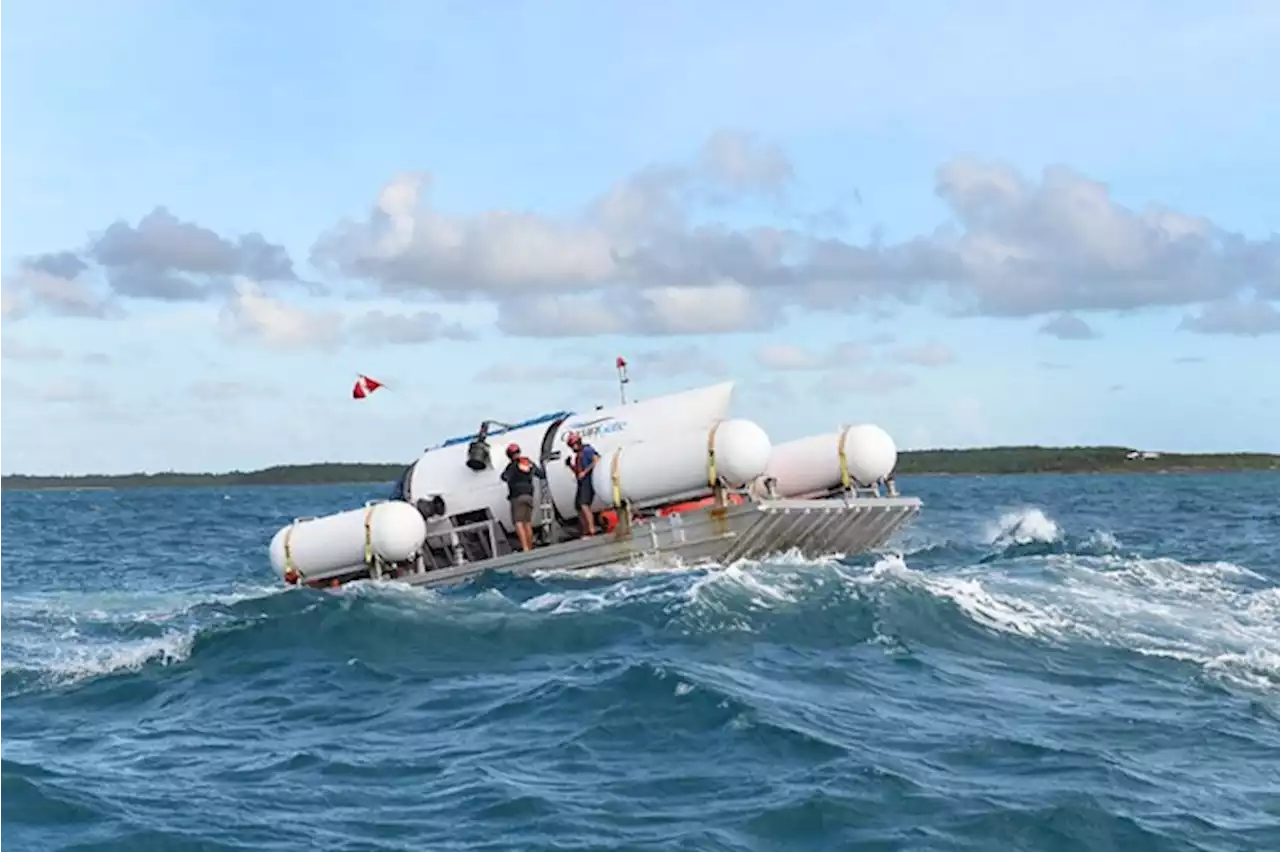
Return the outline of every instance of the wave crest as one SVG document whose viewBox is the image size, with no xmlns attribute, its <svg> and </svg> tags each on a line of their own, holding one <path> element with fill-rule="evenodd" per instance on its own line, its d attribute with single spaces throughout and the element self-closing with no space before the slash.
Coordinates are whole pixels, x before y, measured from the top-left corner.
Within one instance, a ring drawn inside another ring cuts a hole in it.
<svg viewBox="0 0 1280 852">
<path fill-rule="evenodd" d="M 806 561 L 792 554 L 772 561 L 694 568 L 666 559 L 581 572 L 546 571 L 532 577 L 498 577 L 458 591 L 429 591 L 396 583 L 356 583 L 334 591 L 249 588 L 230 594 L 178 593 L 140 598 L 127 595 L 65 595 L 49 598 L 5 598 L 5 695 L 159 667 L 293 649 L 341 662 L 356 659 L 391 667 L 416 647 L 448 648 L 442 658 L 460 661 L 634 642 L 654 631 L 696 641 L 739 634 L 791 646 L 880 644 L 889 654 L 936 644 L 980 655 L 993 652 L 989 637 L 1008 636 L 1064 648 L 1085 645 L 1192 663 L 1217 684 L 1280 693 L 1280 592 L 1255 571 L 1227 562 L 1192 563 L 1119 554 L 1115 536 L 1099 530 L 1075 539 L 1041 509 L 1032 507 L 1004 514 L 986 527 L 978 543 L 994 550 L 962 567 L 914 568 L 916 557 L 937 555 L 937 543 L 911 553 Z"/>
</svg>

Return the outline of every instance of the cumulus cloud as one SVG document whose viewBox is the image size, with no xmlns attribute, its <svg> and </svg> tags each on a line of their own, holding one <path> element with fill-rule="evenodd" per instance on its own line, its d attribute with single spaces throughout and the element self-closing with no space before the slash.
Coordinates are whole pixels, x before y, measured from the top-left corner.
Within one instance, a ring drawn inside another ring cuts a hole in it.
<svg viewBox="0 0 1280 852">
<path fill-rule="evenodd" d="M 16 318 L 35 305 L 55 315 L 91 317 L 121 316 L 120 298 L 175 302 L 201 300 L 229 293 L 234 279 L 242 277 L 261 282 L 300 282 L 287 249 L 253 232 L 231 239 L 190 221 L 181 220 L 164 207 L 157 207 L 133 225 L 118 219 L 92 238 L 84 248 L 43 254 L 23 259 L 18 271 L 5 282 L 14 295 L 6 294 L 5 315 Z"/>
<path fill-rule="evenodd" d="M 282 246 L 270 243 L 259 233 L 250 233 L 231 240 L 193 222 L 180 220 L 164 207 L 157 207 L 133 226 L 123 221 L 113 222 L 90 247 L 88 254 L 108 271 L 113 288 L 120 294 L 163 299 L 180 299 L 198 297 L 204 288 L 181 275 L 188 274 L 207 276 L 246 276 L 260 281 L 296 279 L 291 258 Z"/>
<path fill-rule="evenodd" d="M 240 279 L 234 283 L 234 291 L 221 312 L 222 329 L 229 337 L 255 341 L 276 350 L 300 350 L 334 345 L 340 339 L 341 317 L 335 312 L 305 309 L 287 304 L 264 294 L 260 285 L 250 279 Z"/>
<path fill-rule="evenodd" d="M 1039 332 L 1063 340 L 1085 340 L 1094 339 L 1099 336 L 1087 322 L 1073 315 L 1067 314 L 1060 314 L 1039 327 Z"/>
<path fill-rule="evenodd" d="M 771 328 L 779 321 L 775 300 L 760 297 L 755 279 L 742 280 L 734 273 L 740 269 L 751 276 L 783 248 L 782 232 L 769 228 L 740 233 L 690 225 L 690 215 L 700 202 L 730 203 L 756 197 L 780 198 L 793 173 L 783 153 L 741 133 L 715 133 L 691 165 L 646 167 L 590 199 L 576 216 L 555 219 L 523 211 L 496 211 L 472 217 L 451 217 L 427 205 L 430 177 L 420 172 L 395 176 L 383 189 L 365 221 L 341 223 L 319 238 L 312 252 L 313 263 L 333 274 L 372 283 L 387 293 L 426 292 L 456 300 L 486 298 L 499 301 L 499 327 L 508 334 L 535 336 L 615 334 L 624 331 L 648 334 L 699 334 Z M 697 258 L 689 251 L 720 254 Z"/>
<path fill-rule="evenodd" d="M 627 333 L 651 336 L 699 335 L 768 330 L 780 325 L 783 317 L 767 310 L 750 290 L 736 282 L 725 280 L 708 285 L 684 287 L 672 286 L 631 291 L 621 290 L 606 294 L 599 293 L 517 296 L 498 303 L 498 329 L 508 335 L 530 337 L 586 337 Z"/>
<path fill-rule="evenodd" d="M 107 294 L 99 292 L 83 277 L 88 266 L 70 251 L 24 257 L 15 273 L 4 280 L 5 296 L 4 314 L 7 318 L 18 319 L 37 309 L 55 316 L 93 318 L 119 317 L 122 311 Z"/>
<path fill-rule="evenodd" d="M 892 364 L 920 367 L 937 367 L 952 363 L 956 359 L 950 349 L 936 343 L 907 346 L 876 356 L 871 347 L 857 340 L 838 344 L 824 350 L 815 350 L 788 343 L 776 343 L 760 347 L 755 353 L 755 362 L 769 372 L 763 375 L 816 374 L 810 392 L 817 395 L 843 394 L 880 396 L 915 385 L 916 376 Z M 779 379 L 761 379 L 762 384 L 783 381 Z"/>
<path fill-rule="evenodd" d="M 1280 333 L 1280 312 L 1273 303 L 1259 300 L 1249 302 L 1237 300 L 1225 300 L 1208 304 L 1202 308 L 1199 314 L 1185 316 L 1179 328 L 1204 334 L 1219 334 L 1243 336 L 1256 336 Z"/>
<path fill-rule="evenodd" d="M 454 299 L 490 298 L 499 302 L 502 329 L 511 334 L 546 336 L 589 333 L 704 333 L 772 327 L 786 304 L 848 310 L 882 308 L 887 303 L 946 298 L 963 312 L 1003 316 L 1063 313 L 1046 332 L 1077 339 L 1081 324 L 1063 312 L 1075 310 L 1122 310 L 1145 306 L 1194 304 L 1249 290 L 1280 293 L 1280 240 L 1255 241 L 1227 231 L 1207 219 L 1156 205 L 1134 210 L 1112 198 L 1107 185 L 1056 165 L 1031 179 L 1002 164 L 959 157 L 940 166 L 934 189 L 950 211 L 950 219 L 931 232 L 896 243 L 858 244 L 770 223 L 732 227 L 697 218 L 701 202 L 729 203 L 764 197 L 783 203 L 795 173 L 784 153 L 743 134 L 715 133 L 690 164 L 645 167 L 587 202 L 577 214 L 559 219 L 522 211 L 500 211 L 455 218 L 428 205 L 429 176 L 417 173 L 392 179 L 365 220 L 343 222 L 317 240 L 312 257 L 331 272 L 370 282 L 385 292 L 423 291 Z"/>
<path fill-rule="evenodd" d="M 237 280 L 220 316 L 223 333 L 229 338 L 254 342 L 280 351 L 296 351 L 327 347 L 346 341 L 364 346 L 381 345 L 419 344 L 442 340 L 473 340 L 475 333 L 455 322 L 449 322 L 436 313 L 422 310 L 409 314 L 393 314 L 378 310 L 369 311 L 354 317 L 348 317 L 336 311 L 300 307 L 268 295 L 257 282 L 243 278 Z"/>
<path fill-rule="evenodd" d="M 412 344 L 432 342 L 438 340 L 455 340 L 464 341 L 476 339 L 475 333 L 457 322 L 448 322 L 437 313 L 423 310 L 408 314 L 391 314 L 376 310 L 366 313 L 351 324 L 348 333 L 365 344 Z"/>
<path fill-rule="evenodd" d="M 417 170 L 391 176 L 366 212 L 325 229 L 310 246 L 310 262 L 350 295 L 385 295 L 492 303 L 501 332 L 518 336 L 695 335 L 777 328 L 793 309 L 867 312 L 879 316 L 909 303 L 967 315 L 1052 317 L 1041 330 L 1068 339 L 1082 339 L 1084 324 L 1072 312 L 1203 305 L 1252 294 L 1265 299 L 1280 297 L 1280 236 L 1253 240 L 1197 215 L 1153 203 L 1136 207 L 1115 200 L 1106 184 L 1059 165 L 1025 176 L 1007 164 L 962 157 L 943 163 L 934 174 L 934 191 L 948 213 L 933 229 L 894 242 L 876 236 L 863 244 L 814 229 L 825 211 L 802 210 L 791 195 L 796 171 L 784 151 L 748 134 L 722 129 L 684 161 L 644 165 L 560 216 L 509 208 L 456 216 L 433 203 L 434 174 Z M 157 207 L 134 225 L 115 221 L 83 249 L 28 258 L 16 275 L 12 299 L 6 287 L 5 317 L 15 318 L 32 305 L 72 315 L 107 316 L 121 299 L 190 300 L 217 294 L 244 302 L 234 280 L 301 283 L 288 251 L 255 232 L 230 238 Z M 456 334 L 424 314 L 402 319 L 384 318 L 380 339 L 427 340 Z M 1212 327 L 1225 308 L 1209 308 L 1208 319 L 1188 319 L 1187 329 Z"/>
</svg>

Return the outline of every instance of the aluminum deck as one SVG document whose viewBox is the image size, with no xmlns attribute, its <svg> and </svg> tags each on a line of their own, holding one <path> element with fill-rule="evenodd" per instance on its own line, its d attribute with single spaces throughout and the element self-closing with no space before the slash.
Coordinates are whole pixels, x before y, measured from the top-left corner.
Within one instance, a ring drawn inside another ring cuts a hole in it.
<svg viewBox="0 0 1280 852">
<path fill-rule="evenodd" d="M 622 525 L 612 532 L 483 559 L 436 567 L 419 558 L 415 565 L 389 571 L 375 564 L 371 579 L 389 579 L 417 586 L 436 587 L 465 583 L 490 570 L 524 575 L 544 569 L 575 570 L 673 556 L 688 565 L 711 563 L 726 565 L 742 559 L 757 560 L 795 550 L 807 558 L 862 553 L 883 545 L 921 511 L 921 501 L 915 497 L 837 496 L 820 499 L 773 499 L 704 509 L 635 522 L 629 531 Z M 485 536 L 496 545 L 498 538 L 489 520 L 471 527 L 489 527 Z M 454 538 L 467 530 L 462 528 L 432 535 L 429 539 Z"/>
</svg>

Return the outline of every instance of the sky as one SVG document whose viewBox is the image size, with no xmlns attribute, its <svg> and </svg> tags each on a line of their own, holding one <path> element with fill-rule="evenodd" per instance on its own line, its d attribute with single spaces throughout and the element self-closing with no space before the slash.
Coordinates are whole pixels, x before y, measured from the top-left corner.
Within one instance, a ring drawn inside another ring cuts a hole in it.
<svg viewBox="0 0 1280 852">
<path fill-rule="evenodd" d="M 615 356 L 629 359 L 633 399 L 734 379 L 737 414 L 757 421 L 779 442 L 857 422 L 881 424 L 903 449 L 1018 444 L 1109 444 L 1168 451 L 1280 451 L 1280 53 L 1280 5 L 1273 2 L 835 2 L 437 2 L 183 3 L 48 1 L 6 4 L 3 29 L 2 362 L 2 472 L 40 474 L 242 469 L 320 461 L 402 461 L 489 418 L 507 421 L 616 401 Z M 366 400 L 350 397 L 359 373 L 386 383 Z"/>
</svg>

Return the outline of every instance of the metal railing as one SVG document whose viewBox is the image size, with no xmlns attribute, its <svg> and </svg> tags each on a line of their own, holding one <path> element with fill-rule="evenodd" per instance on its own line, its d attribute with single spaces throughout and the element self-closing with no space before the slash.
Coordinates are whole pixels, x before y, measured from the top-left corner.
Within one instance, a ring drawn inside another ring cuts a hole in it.
<svg viewBox="0 0 1280 852">
<path fill-rule="evenodd" d="M 426 541 L 428 547 L 434 542 L 451 554 L 453 566 L 473 561 L 484 561 L 498 556 L 498 546 L 497 521 L 491 518 L 450 528 L 440 532 L 428 534 Z M 479 559 L 469 558 L 466 552 L 466 538 L 469 534 L 481 536 L 481 542 L 487 537 L 488 555 L 482 555 Z"/>
</svg>

